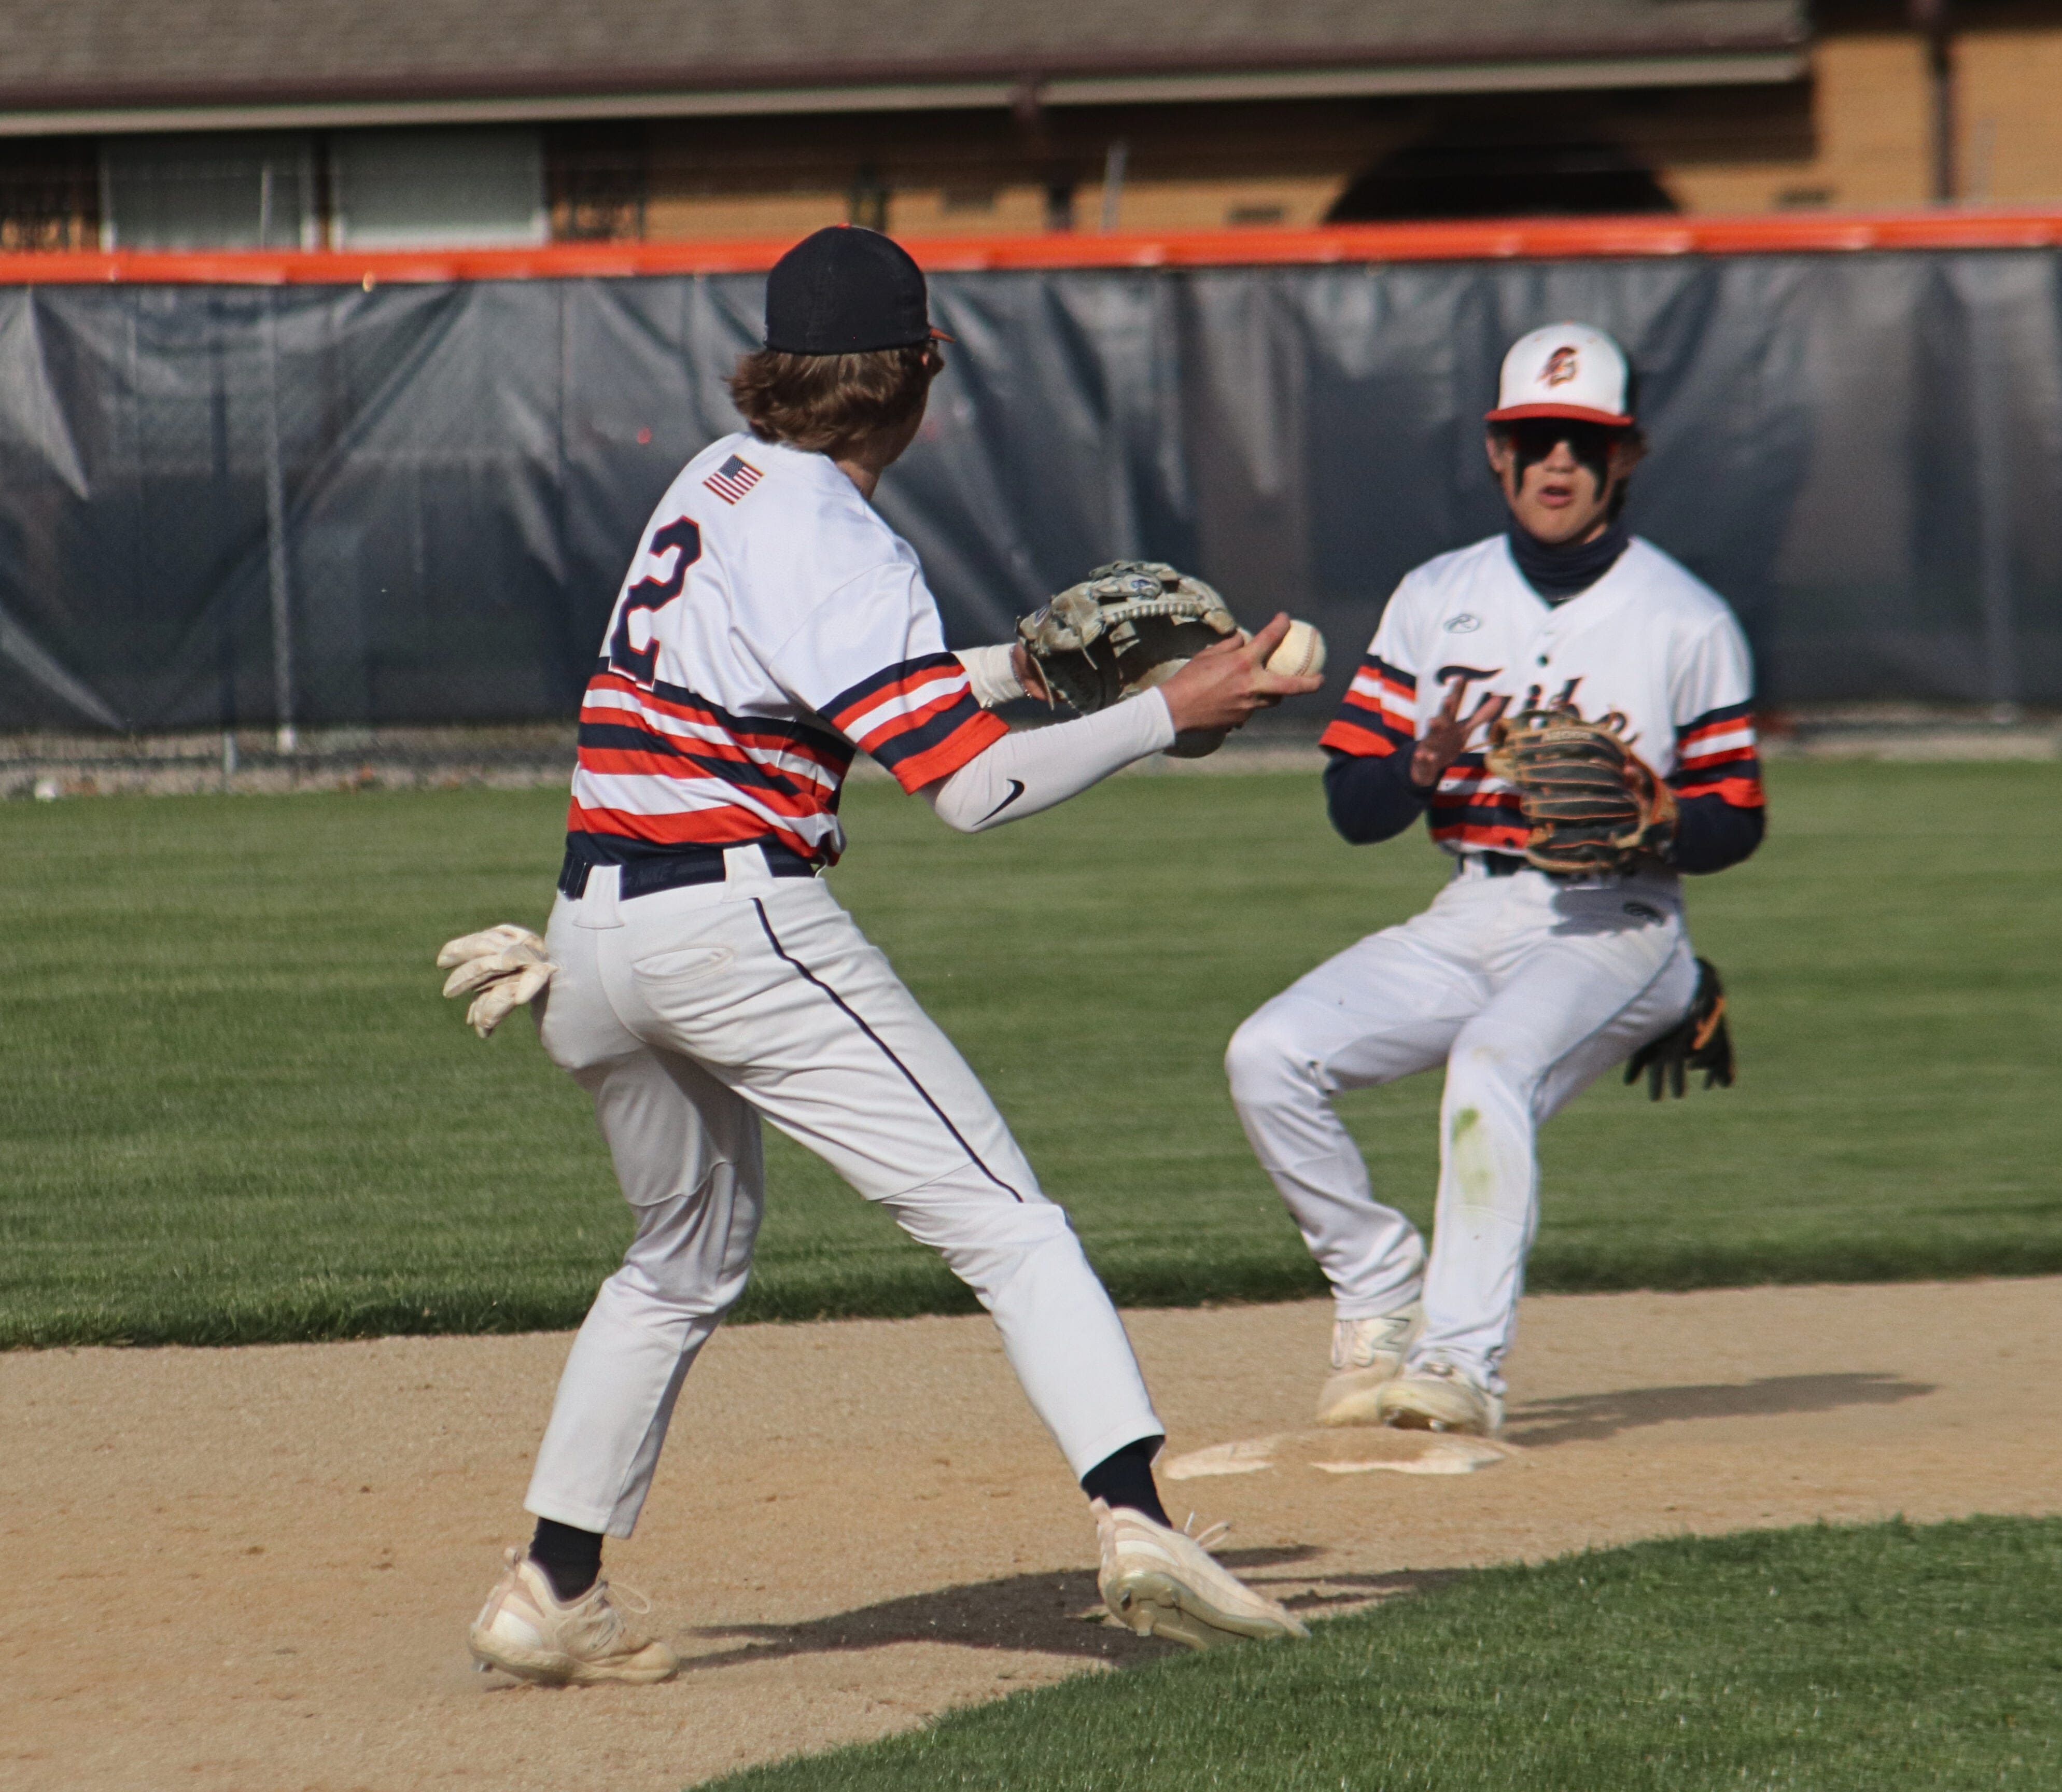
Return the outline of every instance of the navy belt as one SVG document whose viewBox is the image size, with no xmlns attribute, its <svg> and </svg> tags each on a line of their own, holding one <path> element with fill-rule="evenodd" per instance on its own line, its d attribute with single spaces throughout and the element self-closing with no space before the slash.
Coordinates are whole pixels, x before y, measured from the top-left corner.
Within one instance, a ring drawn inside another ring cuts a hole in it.
<svg viewBox="0 0 2062 1792">
<path fill-rule="evenodd" d="M 1534 868 L 1523 856 L 1491 851 L 1478 851 L 1470 855 L 1482 864 L 1484 874 L 1491 878 L 1510 877 Z M 1622 872 L 1540 872 L 1549 881 L 1588 884 L 1631 875 Z"/>
<path fill-rule="evenodd" d="M 724 881 L 727 875 L 724 848 L 691 844 L 620 864 L 619 898 L 624 900 L 670 889 Z M 818 866 L 788 848 L 770 842 L 753 842 L 763 856 L 769 874 L 776 878 L 812 878 L 817 876 Z M 556 887 L 571 900 L 584 896 L 588 877 L 597 862 L 579 855 L 569 847 Z"/>
</svg>

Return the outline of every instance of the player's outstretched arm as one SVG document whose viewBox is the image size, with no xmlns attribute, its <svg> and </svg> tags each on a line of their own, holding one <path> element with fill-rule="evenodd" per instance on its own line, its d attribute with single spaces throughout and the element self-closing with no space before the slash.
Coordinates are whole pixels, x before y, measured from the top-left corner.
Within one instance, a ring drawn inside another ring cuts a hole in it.
<svg viewBox="0 0 2062 1792">
<path fill-rule="evenodd" d="M 1290 619 L 1282 613 L 1249 640 L 1230 637 L 1193 657 L 1162 685 L 1094 714 L 1049 727 L 1013 733 L 997 742 L 957 772 L 922 790 L 940 818 L 960 832 L 980 832 L 1049 808 L 1136 760 L 1165 750 L 1182 730 L 1234 728 L 1287 696 L 1305 694 L 1322 686 L 1318 676 L 1290 676 L 1267 671 L 1265 662 L 1286 633 Z"/>
</svg>

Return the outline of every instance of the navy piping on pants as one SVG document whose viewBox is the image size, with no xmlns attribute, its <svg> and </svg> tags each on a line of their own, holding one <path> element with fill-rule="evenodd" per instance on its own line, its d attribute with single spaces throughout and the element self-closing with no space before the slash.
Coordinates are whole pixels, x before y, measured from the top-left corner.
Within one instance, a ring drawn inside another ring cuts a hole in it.
<svg viewBox="0 0 2062 1792">
<path fill-rule="evenodd" d="M 804 980 L 823 992 L 864 1033 L 899 1071 L 983 1174 L 1021 1205 L 1023 1197 L 988 1167 L 911 1070 L 869 1025 L 837 992 L 786 951 L 772 928 L 761 901 L 755 897 L 752 903 L 775 954 L 794 968 Z"/>
</svg>

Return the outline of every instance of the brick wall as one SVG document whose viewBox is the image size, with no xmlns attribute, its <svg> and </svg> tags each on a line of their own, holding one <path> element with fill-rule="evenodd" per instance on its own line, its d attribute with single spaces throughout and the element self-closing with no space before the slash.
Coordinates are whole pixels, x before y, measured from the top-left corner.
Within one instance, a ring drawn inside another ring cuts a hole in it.
<svg viewBox="0 0 2062 1792">
<path fill-rule="evenodd" d="M 1149 232 L 1319 223 L 1350 182 L 1391 151 L 1436 133 L 1522 160 L 1528 146 L 1583 138 L 1619 145 L 1647 166 L 1680 210 L 1699 213 L 1916 208 L 1931 201 L 1932 101 L 1925 44 L 1908 26 L 1904 0 L 1822 0 L 1809 78 L 1787 85 L 1471 98 L 1071 109 L 1015 118 L 1004 111 L 636 122 L 560 128 L 548 133 L 553 236 L 560 239 L 797 236 L 823 224 L 856 218 L 909 236 L 1101 227 L 1112 146 L 1123 145 L 1125 174 L 1110 217 L 1119 229 Z M 1958 189 L 1969 204 L 2062 204 L 2062 7 L 2050 0 L 1958 0 L 1954 51 Z M 0 141 L 0 248 L 90 246 L 98 236 L 97 149 L 83 139 Z"/>
</svg>

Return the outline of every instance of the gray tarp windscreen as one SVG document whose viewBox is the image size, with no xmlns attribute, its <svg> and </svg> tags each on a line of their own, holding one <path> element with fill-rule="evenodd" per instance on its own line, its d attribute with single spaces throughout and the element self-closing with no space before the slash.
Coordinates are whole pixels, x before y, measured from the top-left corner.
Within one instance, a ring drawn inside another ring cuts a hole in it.
<svg viewBox="0 0 2062 1792">
<path fill-rule="evenodd" d="M 1107 558 L 1147 555 L 1200 571 L 1250 621 L 1282 606 L 1321 623 L 1342 680 L 1404 570 L 1501 526 L 1479 426 L 1506 344 L 1542 323 L 1579 318 L 1610 329 L 1631 351 L 1653 454 L 1635 481 L 1631 520 L 1730 598 L 1747 625 L 1767 702 L 1882 696 L 2062 701 L 2062 261 L 2036 251 L 1191 271 L 985 273 L 939 276 L 933 315 L 957 339 L 921 441 L 881 487 L 881 507 L 921 551 L 957 644 L 1001 638 L 1014 615 Z M 273 720 L 278 688 L 304 724 L 518 719 L 568 714 L 593 659 L 613 593 L 649 508 L 685 458 L 735 423 L 721 377 L 754 337 L 763 283 L 744 276 L 334 288 L 77 287 L 0 295 L 0 726 L 173 728 Z"/>
</svg>

